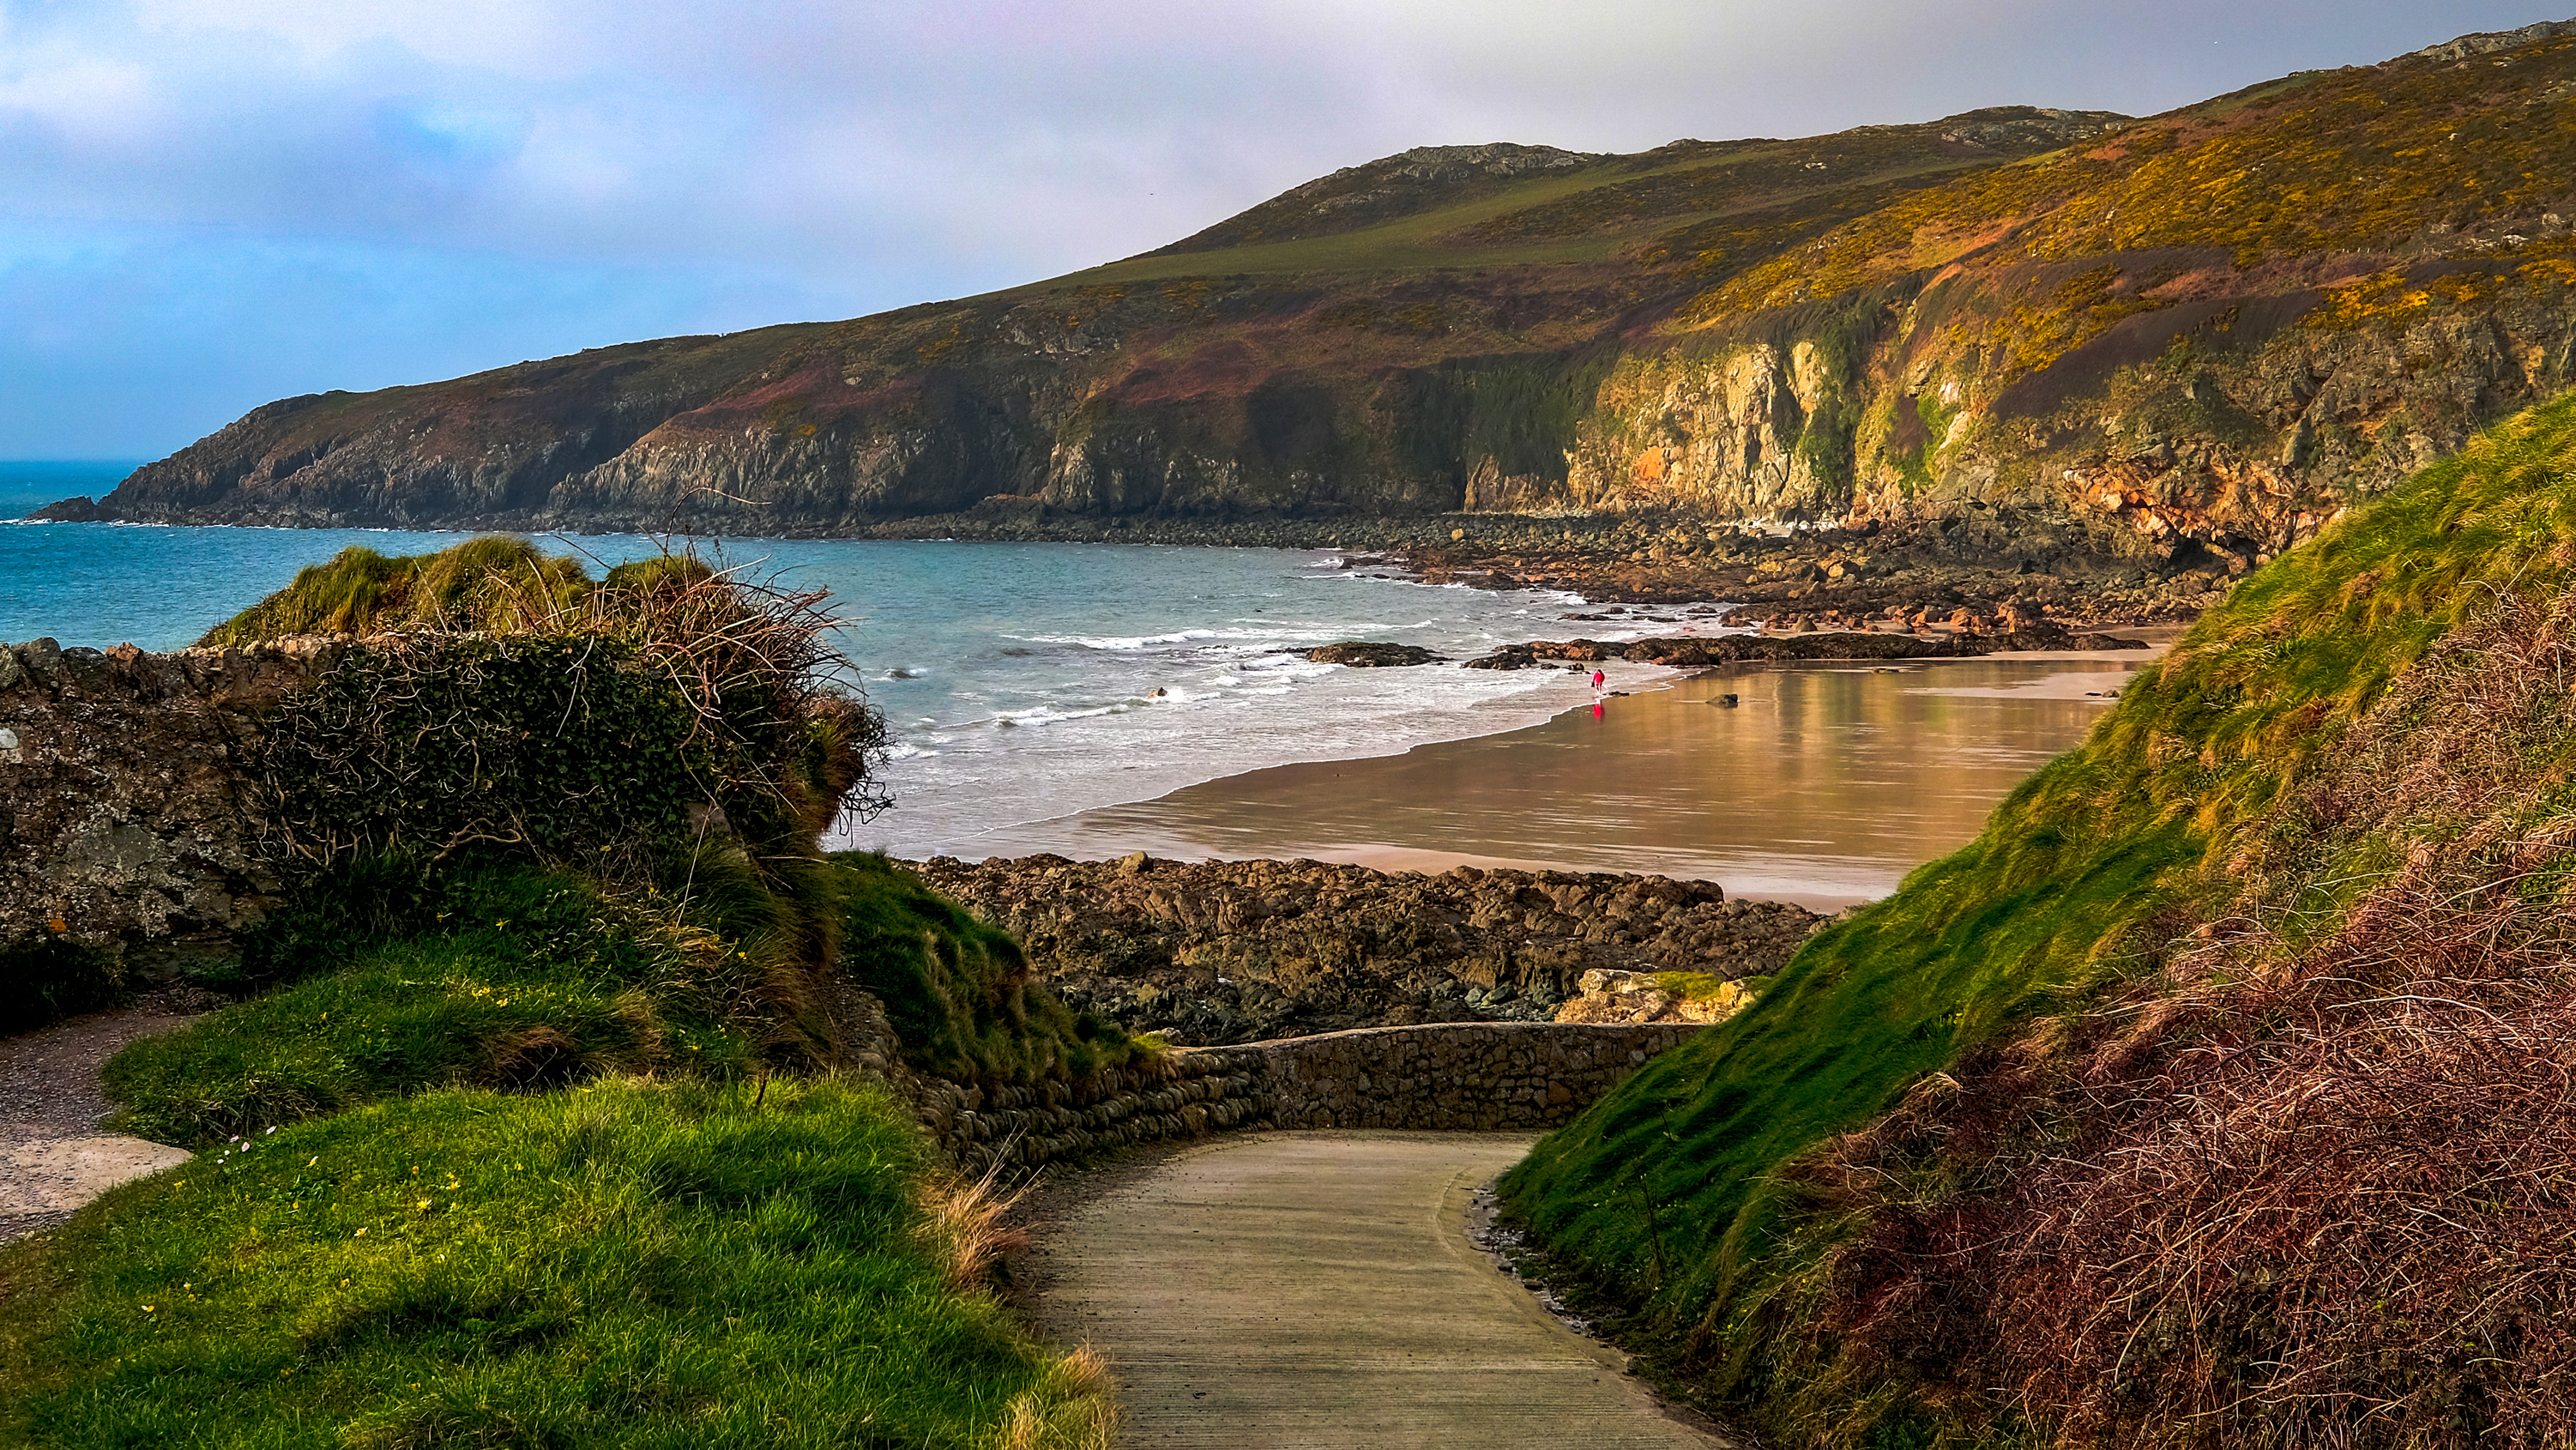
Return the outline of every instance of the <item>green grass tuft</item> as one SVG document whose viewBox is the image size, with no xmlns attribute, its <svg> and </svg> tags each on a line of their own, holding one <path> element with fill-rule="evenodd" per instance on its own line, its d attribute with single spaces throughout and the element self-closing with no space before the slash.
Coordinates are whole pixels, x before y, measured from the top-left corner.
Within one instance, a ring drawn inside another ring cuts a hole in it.
<svg viewBox="0 0 2576 1450">
<path fill-rule="evenodd" d="M 363 546 L 350 546 L 329 562 L 301 569 L 286 588 L 210 630 L 198 643 L 205 647 L 241 646 L 283 636 L 325 634 L 371 635 L 409 627 L 458 632 L 505 632 L 521 622 L 531 601 L 556 609 L 570 608 L 594 589 L 576 559 L 546 556 L 526 539 L 491 534 L 430 555 L 390 557 Z"/>
<path fill-rule="evenodd" d="M 1018 942 L 927 887 L 882 854 L 853 852 L 832 857 L 847 872 L 843 951 L 852 979 L 881 998 L 908 1058 L 917 1066 L 957 1079 L 1005 1083 L 1088 1076 L 1152 1050 L 1088 1014 L 1076 1014 L 1038 984 Z"/>
<path fill-rule="evenodd" d="M 306 909 L 271 919 L 247 958 L 283 988 L 218 1011 L 174 1033 L 137 1041 L 109 1063 L 105 1076 L 120 1131 L 195 1148 L 438 1086 L 551 1089 L 615 1071 L 734 1076 L 746 1070 L 750 1048 L 727 1024 L 746 1017 L 755 984 L 742 946 L 602 896 L 578 878 L 506 867 L 473 872 L 389 898 L 345 883 L 326 883 Z"/>
</svg>

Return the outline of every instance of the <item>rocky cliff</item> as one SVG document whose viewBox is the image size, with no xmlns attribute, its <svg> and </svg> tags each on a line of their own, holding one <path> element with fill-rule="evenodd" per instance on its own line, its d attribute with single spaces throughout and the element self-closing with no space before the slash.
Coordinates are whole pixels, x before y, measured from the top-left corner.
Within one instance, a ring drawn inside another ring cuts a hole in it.
<svg viewBox="0 0 2576 1450">
<path fill-rule="evenodd" d="M 2576 382 L 2575 35 L 2548 25 L 2450 42 L 2376 66 L 2296 75 L 2150 119 L 2014 107 L 1801 140 L 1687 141 L 1623 157 L 1514 146 L 1424 148 L 1319 179 L 1159 252 L 1018 290 L 858 319 L 608 348 L 435 385 L 281 400 L 131 477 L 104 504 L 109 516 L 165 521 L 699 528 L 780 534 L 932 533 L 979 520 L 1351 519 L 1465 512 L 1681 511 L 1718 519 L 1906 524 L 1940 531 L 1963 557 L 2124 559 L 2171 567 L 2248 568 L 2517 407 Z"/>
</svg>

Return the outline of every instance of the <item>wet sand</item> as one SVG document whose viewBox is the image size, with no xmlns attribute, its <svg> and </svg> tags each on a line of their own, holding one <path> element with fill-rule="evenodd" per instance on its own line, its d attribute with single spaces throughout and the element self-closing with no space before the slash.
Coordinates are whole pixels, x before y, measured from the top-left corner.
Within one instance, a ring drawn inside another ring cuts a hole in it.
<svg viewBox="0 0 2576 1450">
<path fill-rule="evenodd" d="M 1862 663 L 1747 666 L 1593 703 L 1569 675 L 1567 711 L 1538 727 L 1418 748 L 1400 756 L 1275 767 L 1187 788 L 1151 801 L 1099 809 L 979 836 L 981 855 L 1017 856 L 1049 851 L 1091 860 L 1140 850 L 1175 859 L 1311 858 L 1431 872 L 1459 865 L 1645 872 L 1718 881 L 1732 894 L 1830 910 L 1889 894 L 1908 871 L 1975 838 L 1995 803 L 2040 765 L 2079 743 L 2145 654 L 1907 662 L 1893 669 Z"/>
</svg>

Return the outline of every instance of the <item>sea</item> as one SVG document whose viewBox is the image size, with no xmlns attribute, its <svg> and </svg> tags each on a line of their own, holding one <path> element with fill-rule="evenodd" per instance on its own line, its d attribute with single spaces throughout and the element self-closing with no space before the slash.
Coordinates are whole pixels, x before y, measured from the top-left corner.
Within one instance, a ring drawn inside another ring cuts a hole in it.
<svg viewBox="0 0 2576 1450">
<path fill-rule="evenodd" d="M 1330 551 L 1079 544 L 719 538 L 694 542 L 715 564 L 788 587 L 829 589 L 851 684 L 887 716 L 894 737 L 886 778 L 896 806 L 867 822 L 844 822 L 835 845 L 981 858 L 987 836 L 1270 766 L 1401 754 L 1420 745 L 1513 731 L 1548 720 L 1578 699 L 1557 671 L 1470 671 L 1457 663 L 1507 643 L 1577 634 L 1602 639 L 1719 631 L 1708 614 L 1666 609 L 1568 625 L 1584 601 L 1566 592 L 1432 586 Z M 434 532 L 22 523 L 0 526 L 0 641 L 50 636 L 66 646 L 176 648 L 347 547 L 409 554 L 448 547 L 463 536 Z M 103 496 L 137 464 L 113 461 L 0 463 L 0 519 L 73 495 Z M 1308 662 L 1304 650 L 1349 639 L 1423 645 L 1450 662 L 1422 667 L 1363 669 Z M 638 535 L 540 536 L 542 547 L 586 558 L 592 571 L 659 552 L 673 541 Z M 1666 672 L 1619 664 L 1615 683 L 1632 688 Z"/>
</svg>

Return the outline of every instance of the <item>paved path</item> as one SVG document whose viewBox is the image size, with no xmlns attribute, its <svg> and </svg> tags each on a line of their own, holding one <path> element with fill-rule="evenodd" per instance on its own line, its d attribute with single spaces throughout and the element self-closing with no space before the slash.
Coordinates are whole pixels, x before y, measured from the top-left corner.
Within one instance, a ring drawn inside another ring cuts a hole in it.
<svg viewBox="0 0 2576 1450">
<path fill-rule="evenodd" d="M 153 1003 L 80 1017 L 18 1037 L 0 1038 L 0 1243 L 58 1222 L 112 1186 L 187 1161 L 188 1152 L 136 1138 L 99 1133 L 99 1122 L 112 1110 L 97 1080 L 104 1061 L 137 1037 L 173 1030 L 191 1019 Z"/>
<path fill-rule="evenodd" d="M 1109 1356 L 1123 1391 L 1124 1444 L 1145 1450 L 1197 1446 L 1244 1450 L 1476 1446 L 1476 1450 L 1729 1446 L 1665 1413 L 1644 1387 L 1619 1372 L 1619 1355 L 1565 1329 L 1464 1236 L 1469 1194 L 1526 1152 L 1529 1134 L 1342 1132 L 1244 1134 L 1181 1153 L 1071 1209 L 1040 1252 L 1041 1324 L 1061 1343 L 1087 1342 Z"/>
</svg>

